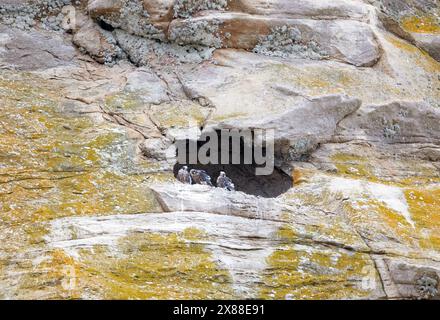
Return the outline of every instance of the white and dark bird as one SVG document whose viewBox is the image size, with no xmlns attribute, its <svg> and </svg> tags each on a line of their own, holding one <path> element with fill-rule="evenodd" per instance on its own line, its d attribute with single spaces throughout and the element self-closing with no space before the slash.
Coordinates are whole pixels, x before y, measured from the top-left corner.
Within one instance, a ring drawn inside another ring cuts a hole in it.
<svg viewBox="0 0 440 320">
<path fill-rule="evenodd" d="M 191 177 L 195 184 L 199 184 L 204 185 L 213 186 L 211 181 L 211 177 L 208 175 L 206 171 L 202 170 L 198 170 L 192 169 L 190 172 Z"/>
<path fill-rule="evenodd" d="M 188 184 L 192 184 L 192 179 L 190 173 L 188 172 L 188 168 L 187 166 L 183 166 L 178 172 L 177 178 L 181 183 Z"/>
<path fill-rule="evenodd" d="M 230 191 L 235 191 L 235 186 L 230 178 L 225 175 L 227 174 L 223 171 L 221 171 L 219 176 L 217 179 L 217 187 Z"/>
</svg>

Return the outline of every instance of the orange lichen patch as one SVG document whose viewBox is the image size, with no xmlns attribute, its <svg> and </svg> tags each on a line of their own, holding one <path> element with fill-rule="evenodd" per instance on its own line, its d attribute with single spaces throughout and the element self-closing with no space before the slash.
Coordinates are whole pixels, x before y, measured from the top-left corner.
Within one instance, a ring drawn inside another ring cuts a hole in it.
<svg viewBox="0 0 440 320">
<path fill-rule="evenodd" d="M 292 171 L 291 175 L 293 184 L 296 185 L 307 181 L 313 173 L 309 170 L 300 168 L 294 168 Z"/>
<path fill-rule="evenodd" d="M 195 229 L 185 231 L 182 235 L 174 233 L 165 235 L 153 233 L 149 234 L 132 234 L 121 239 L 118 245 L 119 255 L 109 251 L 104 247 L 96 247 L 92 250 L 82 250 L 81 255 L 81 262 L 86 272 L 93 275 L 93 284 L 89 284 L 96 289 L 98 295 L 108 299 L 225 299 L 234 297 L 229 273 L 216 265 L 209 252 L 207 252 L 202 245 L 184 239 L 195 236 Z"/>
<path fill-rule="evenodd" d="M 440 250 L 440 189 L 407 189 L 405 192 L 406 199 L 408 204 L 414 221 L 418 230 L 418 234 L 422 236 L 420 242 L 420 246 L 427 249 Z"/>
<path fill-rule="evenodd" d="M 404 30 L 409 31 L 407 32 L 421 33 L 440 34 L 440 22 L 439 18 L 432 16 L 428 16 L 408 16 L 401 19 L 401 24 Z"/>
</svg>

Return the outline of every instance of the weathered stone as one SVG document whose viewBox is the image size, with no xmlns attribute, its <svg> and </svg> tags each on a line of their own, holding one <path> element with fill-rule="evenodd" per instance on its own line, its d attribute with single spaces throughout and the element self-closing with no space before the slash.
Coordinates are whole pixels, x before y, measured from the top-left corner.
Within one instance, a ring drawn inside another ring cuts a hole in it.
<svg viewBox="0 0 440 320">
<path fill-rule="evenodd" d="M 33 70 L 70 65 L 76 54 L 74 47 L 59 35 L 49 34 L 44 34 L 36 31 L 26 32 L 15 29 L 9 29 L 4 26 L 0 26 L 0 60 L 3 65 L 10 66 L 19 70 Z"/>
<path fill-rule="evenodd" d="M 440 144 L 440 128 L 438 124 L 440 120 L 440 111 L 436 108 L 422 102 L 406 102 L 402 101 L 380 106 L 364 106 L 355 113 L 338 124 L 341 129 L 339 134 L 344 139 L 352 140 L 363 139 L 373 142 L 394 143 L 427 143 Z"/>
<path fill-rule="evenodd" d="M 413 34 L 413 36 L 415 40 L 416 45 L 418 46 L 429 53 L 432 57 L 438 61 L 440 61 L 440 34 L 435 35 L 433 34 Z"/>
<path fill-rule="evenodd" d="M 124 89 L 129 93 L 137 96 L 141 99 L 146 103 L 156 104 L 160 104 L 169 100 L 167 93 L 167 89 L 163 81 L 148 68 L 139 68 L 127 76 L 127 81 L 126 85 Z"/>
<path fill-rule="evenodd" d="M 212 213 L 242 217 L 254 219 L 267 219 L 277 221 L 284 221 L 281 217 L 281 206 L 273 199 L 266 199 L 248 195 L 240 192 L 236 192 L 232 193 L 219 188 L 212 188 L 208 186 L 196 185 L 191 186 L 185 185 L 176 184 L 172 185 L 161 185 L 151 186 L 163 208 L 167 212 L 179 211 L 200 212 L 206 211 Z"/>
<path fill-rule="evenodd" d="M 102 29 L 86 16 L 77 14 L 77 23 L 72 42 L 85 51 L 98 62 L 102 63 L 111 64 L 115 62 L 115 60 L 120 59 L 123 55 L 122 50 L 118 47 L 114 38 L 111 32 Z"/>
<path fill-rule="evenodd" d="M 386 262 L 388 269 L 389 276 L 393 283 L 393 287 L 397 292 L 397 296 L 390 296 L 390 298 L 424 299 L 438 299 L 440 295 L 440 285 L 439 287 L 440 270 L 438 264 L 432 263 L 423 264 L 415 262 L 396 259 L 387 259 Z"/>
<path fill-rule="evenodd" d="M 270 35 L 275 27 L 292 28 L 298 29 L 298 38 L 293 40 L 307 47 L 313 45 L 318 47 L 320 51 L 335 59 L 359 66 L 370 66 L 375 64 L 380 56 L 379 47 L 370 28 L 365 24 L 355 21 L 338 21 L 291 19 L 275 18 L 234 13 L 226 13 L 220 14 L 216 13 L 185 20 L 175 20 L 170 25 L 168 38 L 180 44 L 190 44 L 212 46 L 219 48 L 234 48 L 252 50 L 262 41 L 263 37 Z"/>
</svg>

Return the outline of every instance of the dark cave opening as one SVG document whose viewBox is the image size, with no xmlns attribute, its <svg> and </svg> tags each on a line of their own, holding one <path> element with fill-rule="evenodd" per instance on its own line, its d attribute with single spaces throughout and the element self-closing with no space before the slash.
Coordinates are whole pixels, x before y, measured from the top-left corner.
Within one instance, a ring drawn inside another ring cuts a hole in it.
<svg viewBox="0 0 440 320">
<path fill-rule="evenodd" d="M 103 20 L 98 20 L 98 23 L 101 28 L 107 31 L 111 31 L 110 32 L 114 31 L 115 28 L 111 25 Z"/>
<path fill-rule="evenodd" d="M 193 169 L 204 170 L 210 175 L 213 184 L 216 185 L 216 181 L 221 171 L 225 172 L 235 185 L 236 191 L 240 191 L 252 195 L 268 198 L 274 198 L 288 191 L 293 185 L 291 176 L 285 173 L 276 167 L 270 175 L 256 175 L 256 169 L 263 166 L 256 163 L 254 155 L 252 158 L 252 163 L 245 163 L 244 158 L 245 148 L 250 148 L 253 156 L 253 144 L 246 144 L 244 139 L 240 137 L 240 160 L 238 164 L 224 164 L 224 161 L 220 162 L 204 164 L 199 161 L 189 163 L 190 148 L 189 146 L 192 142 L 196 147 L 197 153 L 205 145 L 209 142 L 209 138 L 206 140 L 199 140 L 196 142 L 193 140 L 180 140 L 177 145 L 184 145 L 183 152 L 181 148 L 177 147 L 177 156 L 181 161 L 176 163 L 174 167 L 174 176 L 177 177 L 178 170 L 184 166 L 188 166 L 189 170 Z M 232 138 L 229 142 L 229 149 L 220 143 L 218 145 L 218 151 L 219 158 L 226 153 L 228 158 L 232 159 L 233 150 L 232 145 Z M 219 130 L 216 134 L 220 135 Z"/>
</svg>

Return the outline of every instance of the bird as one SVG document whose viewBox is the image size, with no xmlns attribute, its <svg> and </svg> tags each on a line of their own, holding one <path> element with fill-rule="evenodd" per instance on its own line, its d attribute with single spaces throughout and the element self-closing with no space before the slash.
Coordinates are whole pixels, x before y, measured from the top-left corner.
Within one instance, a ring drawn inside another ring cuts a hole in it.
<svg viewBox="0 0 440 320">
<path fill-rule="evenodd" d="M 223 171 L 221 171 L 219 176 L 217 179 L 217 187 L 230 191 L 235 191 L 235 186 L 230 178 L 225 175 L 227 174 Z"/>
<path fill-rule="evenodd" d="M 197 170 L 193 169 L 189 171 L 192 179 L 195 184 L 199 184 L 204 185 L 213 186 L 211 181 L 211 177 L 208 175 L 206 171 L 202 170 Z"/>
<path fill-rule="evenodd" d="M 192 184 L 192 179 L 190 173 L 188 172 L 188 168 L 187 166 L 183 166 L 178 172 L 177 178 L 181 183 L 188 184 Z"/>
</svg>

